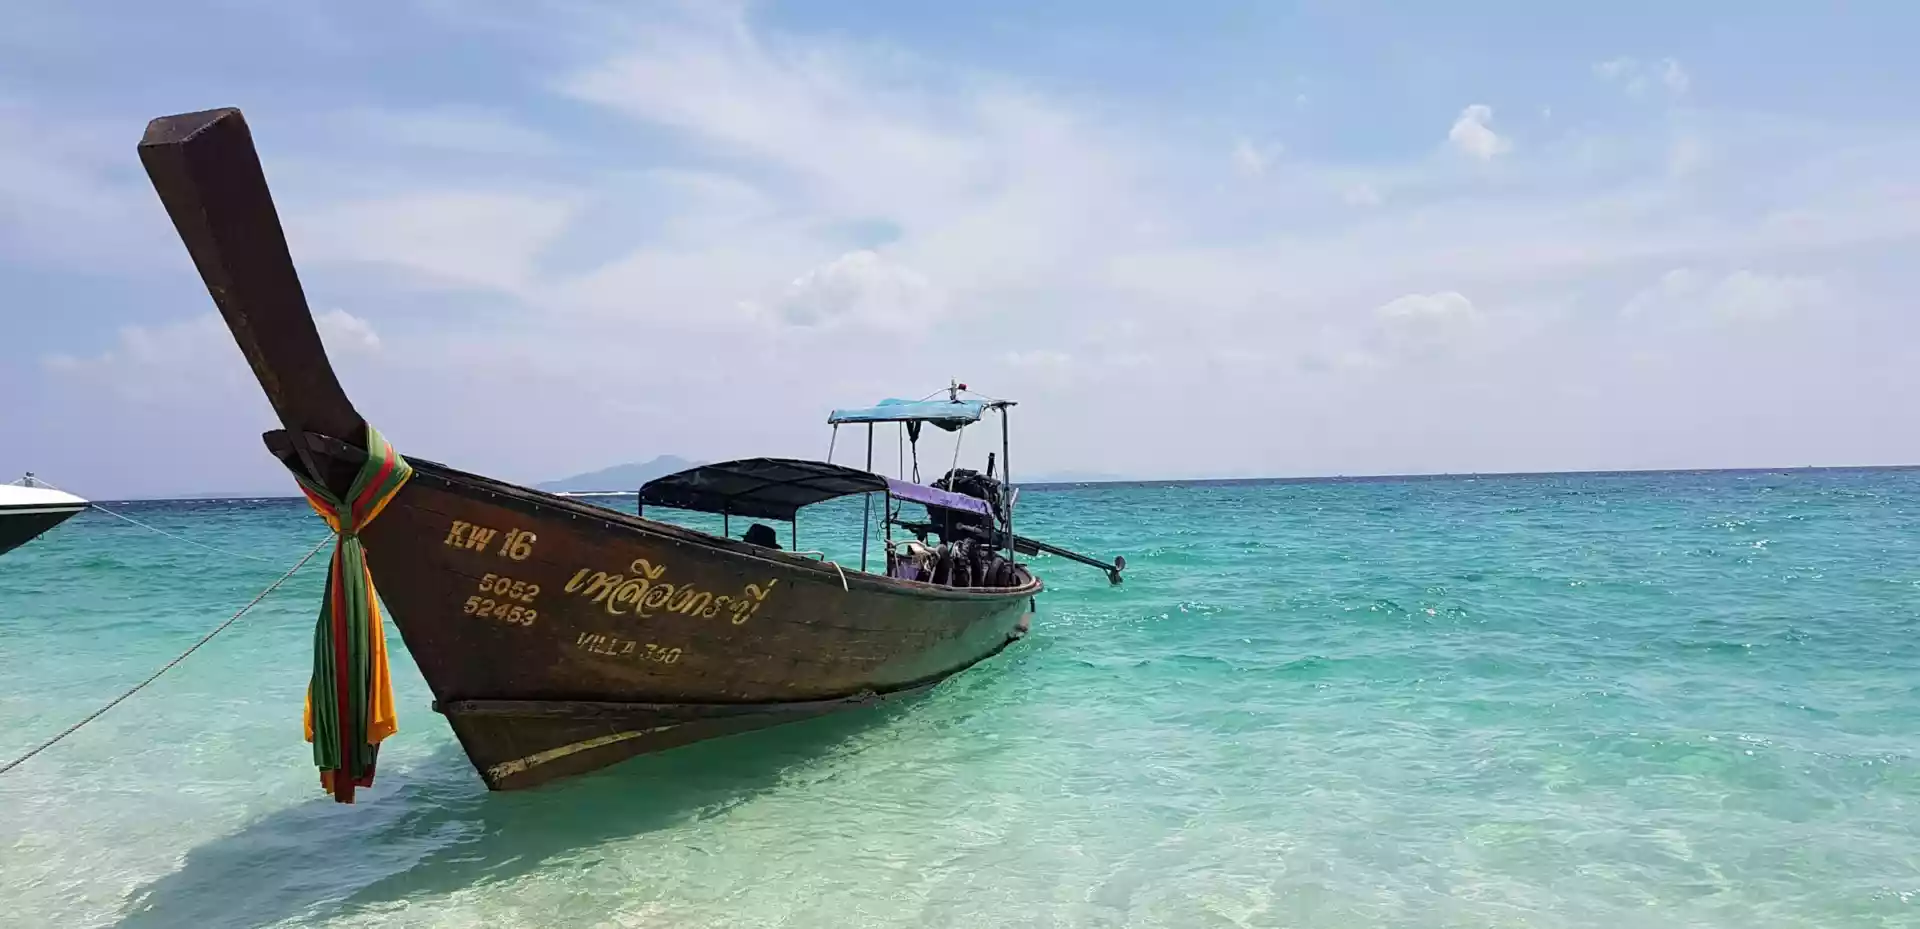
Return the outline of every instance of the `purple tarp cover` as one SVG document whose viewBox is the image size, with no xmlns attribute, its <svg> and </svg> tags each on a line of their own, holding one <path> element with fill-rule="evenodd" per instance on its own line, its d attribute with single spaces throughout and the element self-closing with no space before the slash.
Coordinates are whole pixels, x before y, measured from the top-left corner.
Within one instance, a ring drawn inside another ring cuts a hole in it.
<svg viewBox="0 0 1920 929">
<path fill-rule="evenodd" d="M 986 502 L 974 497 L 890 478 L 885 478 L 889 493 L 894 497 L 933 506 L 990 516 L 991 512 Z"/>
</svg>

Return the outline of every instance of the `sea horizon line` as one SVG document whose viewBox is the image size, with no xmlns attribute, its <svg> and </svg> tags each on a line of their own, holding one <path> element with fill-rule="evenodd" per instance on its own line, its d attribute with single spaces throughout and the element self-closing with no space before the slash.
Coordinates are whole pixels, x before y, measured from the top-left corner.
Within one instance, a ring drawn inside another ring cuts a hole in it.
<svg viewBox="0 0 1920 929">
<path fill-rule="evenodd" d="M 1415 472 L 1221 477 L 1152 478 L 1113 477 L 1094 480 L 1015 480 L 1016 487 L 1041 488 L 1244 485 L 1304 483 L 1350 483 L 1575 477 L 1628 477 L 1635 476 L 1895 471 L 1920 470 L 1920 463 L 1901 464 L 1766 466 L 1677 468 L 1629 468 L 1534 471 Z M 303 499 L 296 489 L 280 492 L 188 493 L 165 496 L 140 496 L 89 498 L 102 503 L 140 503 L 233 501 Z M 605 496 L 636 493 L 636 489 L 612 491 L 555 491 L 561 496 Z"/>
</svg>

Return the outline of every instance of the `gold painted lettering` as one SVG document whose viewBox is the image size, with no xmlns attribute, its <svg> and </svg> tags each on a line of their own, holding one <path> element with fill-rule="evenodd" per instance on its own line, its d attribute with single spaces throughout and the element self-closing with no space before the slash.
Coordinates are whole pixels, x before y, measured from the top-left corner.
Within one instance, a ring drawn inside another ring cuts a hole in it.
<svg viewBox="0 0 1920 929">
<path fill-rule="evenodd" d="M 478 526 L 470 526 L 468 532 L 464 547 L 471 550 L 484 551 L 498 532 L 495 530 Z"/>
<path fill-rule="evenodd" d="M 648 591 L 641 604 L 642 608 L 639 613 L 642 617 L 652 616 L 651 610 L 658 609 L 664 606 L 676 593 L 676 584 L 662 584 L 653 587 Z"/>
<path fill-rule="evenodd" d="M 745 590 L 752 598 L 751 604 L 744 600 L 735 601 L 737 605 L 733 611 L 732 624 L 739 625 L 743 624 L 755 614 L 771 592 L 773 587 L 777 583 L 777 579 L 770 579 L 764 589 L 758 585 L 747 584 Z"/>
<path fill-rule="evenodd" d="M 611 604 L 609 598 L 622 584 L 625 579 L 623 575 L 610 575 L 603 572 L 596 571 L 588 582 L 583 592 L 584 596 L 596 602 L 609 601 L 609 610 L 612 611 Z"/>
<path fill-rule="evenodd" d="M 535 602 L 540 589 L 538 585 L 500 575 L 490 573 L 483 576 L 478 583 L 478 590 L 483 593 L 492 593 L 525 604 L 531 604 Z"/>
<path fill-rule="evenodd" d="M 682 648 L 629 640 L 616 635 L 581 632 L 576 639 L 576 648 L 596 654 L 619 658 L 629 658 L 636 661 L 648 661 L 663 664 L 676 664 L 685 653 Z"/>
<path fill-rule="evenodd" d="M 621 582 L 604 601 L 605 610 L 614 615 L 625 615 L 643 599 L 649 581 L 643 578 L 628 579 L 623 576 L 615 576 Z"/>
<path fill-rule="evenodd" d="M 533 543 L 537 541 L 537 537 L 533 532 L 510 528 L 497 555 L 521 562 L 531 555 Z"/>
<path fill-rule="evenodd" d="M 443 544 L 454 547 L 462 547 L 465 543 L 465 535 L 473 526 L 469 523 L 457 520 L 452 523 L 448 534 Z"/>
<path fill-rule="evenodd" d="M 691 584 L 664 581 L 669 567 L 640 557 L 629 564 L 629 574 L 612 574 L 584 567 L 577 569 L 564 588 L 565 593 L 586 598 L 604 607 L 610 615 L 650 618 L 660 613 L 669 613 L 705 619 L 726 615 L 733 625 L 743 624 L 753 617 L 769 598 L 779 579 L 769 579 L 763 584 L 747 584 L 739 595 L 717 595 Z M 511 596 L 509 581 L 503 577 L 494 590 Z"/>
</svg>

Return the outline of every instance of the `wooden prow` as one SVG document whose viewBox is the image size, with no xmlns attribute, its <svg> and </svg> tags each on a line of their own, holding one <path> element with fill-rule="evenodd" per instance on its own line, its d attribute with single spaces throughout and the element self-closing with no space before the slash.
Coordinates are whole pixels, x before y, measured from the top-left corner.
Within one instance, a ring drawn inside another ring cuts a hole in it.
<svg viewBox="0 0 1920 929">
<path fill-rule="evenodd" d="M 364 424 L 336 378 L 306 302 L 248 126 L 239 109 L 227 108 L 156 118 L 149 123 L 139 147 L 140 159 L 215 303 L 286 430 L 295 437 L 308 432 L 364 446 Z M 295 443 L 307 473 L 331 484 L 340 476 L 305 452 L 306 443 Z"/>
</svg>

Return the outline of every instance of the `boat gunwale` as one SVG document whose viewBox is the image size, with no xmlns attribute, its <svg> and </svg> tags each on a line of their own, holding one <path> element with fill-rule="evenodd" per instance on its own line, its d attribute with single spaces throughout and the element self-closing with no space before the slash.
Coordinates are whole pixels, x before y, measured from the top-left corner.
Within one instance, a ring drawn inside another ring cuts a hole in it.
<svg viewBox="0 0 1920 929">
<path fill-rule="evenodd" d="M 1044 589 L 1044 583 L 1029 571 L 1029 583 L 1009 588 L 955 588 L 848 568 L 783 550 L 772 550 L 693 529 L 575 500 L 464 471 L 440 463 L 410 456 L 407 460 L 416 468 L 413 479 L 430 478 L 450 486 L 495 495 L 527 511 L 560 510 L 574 516 L 601 520 L 604 524 L 706 548 L 714 553 L 760 561 L 821 576 L 824 581 L 843 581 L 849 593 L 858 586 L 863 592 L 920 599 L 963 600 L 1009 600 L 1035 596 Z"/>
</svg>

